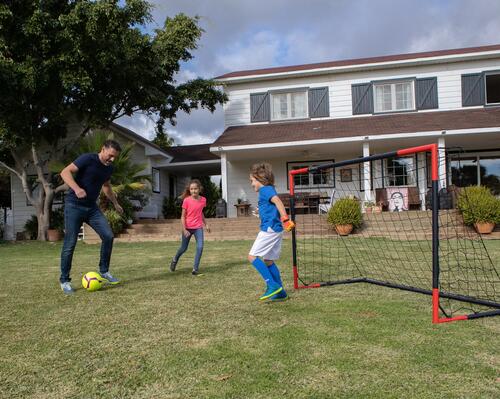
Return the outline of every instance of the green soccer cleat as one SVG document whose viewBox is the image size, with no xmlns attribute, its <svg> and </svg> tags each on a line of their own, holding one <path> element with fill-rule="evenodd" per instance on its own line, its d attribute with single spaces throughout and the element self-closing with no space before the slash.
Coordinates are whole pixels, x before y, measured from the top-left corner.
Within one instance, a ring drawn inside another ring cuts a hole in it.
<svg viewBox="0 0 500 399">
<path fill-rule="evenodd" d="M 285 301 L 289 299 L 289 297 L 285 291 L 286 290 L 282 290 L 282 291 L 275 295 L 270 298 L 269 299 L 268 303 L 273 302 L 280 302 Z"/>
<path fill-rule="evenodd" d="M 274 285 L 270 286 L 268 285 L 266 292 L 258 299 L 261 300 L 261 301 L 269 298 L 277 294 L 283 290 L 283 288 L 282 286 Z"/>
</svg>

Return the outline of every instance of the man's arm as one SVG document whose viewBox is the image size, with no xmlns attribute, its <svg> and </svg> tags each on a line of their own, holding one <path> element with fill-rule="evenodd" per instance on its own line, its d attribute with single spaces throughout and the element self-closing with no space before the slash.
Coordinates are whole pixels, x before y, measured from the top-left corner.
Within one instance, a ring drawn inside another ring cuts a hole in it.
<svg viewBox="0 0 500 399">
<path fill-rule="evenodd" d="M 123 214 L 123 208 L 120 206 L 114 193 L 111 186 L 110 181 L 106 181 L 103 185 L 102 189 L 107 198 L 113 203 L 113 205 L 117 211 L 121 214 Z"/>
<path fill-rule="evenodd" d="M 74 191 L 76 196 L 81 199 L 87 196 L 85 190 L 78 186 L 72 175 L 78 171 L 78 167 L 73 163 L 71 163 L 64 168 L 61 172 L 60 175 L 64 182 Z"/>
</svg>

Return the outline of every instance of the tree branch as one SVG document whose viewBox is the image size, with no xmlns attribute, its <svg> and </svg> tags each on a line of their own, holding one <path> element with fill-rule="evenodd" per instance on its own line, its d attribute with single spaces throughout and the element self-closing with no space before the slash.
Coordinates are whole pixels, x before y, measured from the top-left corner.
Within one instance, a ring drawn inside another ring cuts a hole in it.
<svg viewBox="0 0 500 399">
<path fill-rule="evenodd" d="M 18 178 L 22 179 L 21 178 L 21 174 L 16 170 L 11 167 L 10 167 L 5 163 L 1 161 L 0 162 L 0 166 L 1 166 L 6 169 L 18 176 Z"/>
</svg>

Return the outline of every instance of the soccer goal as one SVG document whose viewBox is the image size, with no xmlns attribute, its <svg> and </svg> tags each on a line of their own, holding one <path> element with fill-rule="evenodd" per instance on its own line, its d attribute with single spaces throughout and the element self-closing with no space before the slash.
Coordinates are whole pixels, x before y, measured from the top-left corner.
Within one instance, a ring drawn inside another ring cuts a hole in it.
<svg viewBox="0 0 500 399">
<path fill-rule="evenodd" d="M 464 201 L 464 192 L 450 184 L 449 176 L 457 170 L 447 170 L 446 153 L 435 144 L 426 145 L 336 162 L 332 160 L 289 171 L 290 213 L 297 226 L 292 233 L 293 269 L 295 289 L 358 283 L 367 283 L 429 295 L 432 299 L 432 322 L 437 323 L 500 315 L 500 240 L 489 239 L 464 223 L 462 215 L 457 208 L 457 201 Z M 355 226 L 353 232 L 347 236 L 340 228 L 349 221 Z"/>
</svg>

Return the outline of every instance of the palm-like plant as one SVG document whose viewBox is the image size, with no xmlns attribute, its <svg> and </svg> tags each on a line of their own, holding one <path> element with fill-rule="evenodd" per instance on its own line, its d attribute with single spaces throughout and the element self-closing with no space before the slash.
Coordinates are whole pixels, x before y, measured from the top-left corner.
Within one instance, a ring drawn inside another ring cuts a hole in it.
<svg viewBox="0 0 500 399">
<path fill-rule="evenodd" d="M 131 142 L 123 146 L 121 151 L 114 161 L 113 166 L 113 173 L 111 177 L 111 183 L 113 191 L 118 198 L 120 203 L 126 212 L 123 216 L 117 214 L 105 196 L 101 194 L 100 201 L 100 206 L 105 213 L 105 215 L 114 220 L 118 217 L 123 220 L 122 226 L 118 223 L 113 223 L 115 233 L 118 232 L 125 226 L 127 220 L 131 218 L 133 210 L 128 198 L 138 192 L 146 189 L 146 182 L 151 180 L 149 176 L 141 174 L 146 169 L 146 164 L 142 163 L 134 163 L 131 158 L 133 149 L 135 144 Z M 59 173 L 66 165 L 74 160 L 80 155 L 84 153 L 98 153 L 106 140 L 115 138 L 113 133 L 102 130 L 96 130 L 81 139 L 78 143 L 72 150 L 68 152 L 65 162 L 52 162 L 50 168 L 54 172 Z"/>
</svg>

